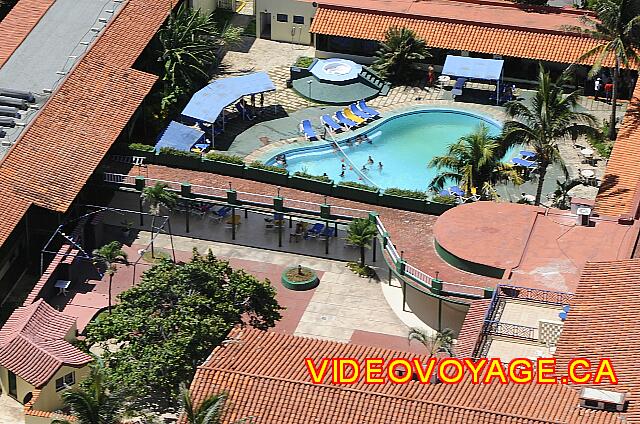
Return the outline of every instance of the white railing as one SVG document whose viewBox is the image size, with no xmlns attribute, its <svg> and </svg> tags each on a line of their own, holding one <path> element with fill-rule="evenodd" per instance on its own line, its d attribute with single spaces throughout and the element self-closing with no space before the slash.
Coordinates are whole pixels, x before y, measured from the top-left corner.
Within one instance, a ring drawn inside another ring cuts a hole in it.
<svg viewBox="0 0 640 424">
<path fill-rule="evenodd" d="M 383 224 L 378 215 L 375 218 L 375 223 L 379 234 L 382 235 L 386 234 L 387 233 L 386 229 Z"/>
<path fill-rule="evenodd" d="M 432 279 L 429 275 L 422 271 L 407 263 L 405 265 L 405 272 L 416 279 L 420 282 L 430 288 Z"/>
<path fill-rule="evenodd" d="M 386 250 L 390 256 L 393 262 L 395 263 L 400 262 L 401 258 L 392 242 L 388 239 L 386 246 Z"/>
<path fill-rule="evenodd" d="M 123 174 L 109 173 L 105 173 L 104 181 L 109 183 L 124 184 L 135 185 L 135 181 L 136 177 L 131 175 Z"/>
</svg>

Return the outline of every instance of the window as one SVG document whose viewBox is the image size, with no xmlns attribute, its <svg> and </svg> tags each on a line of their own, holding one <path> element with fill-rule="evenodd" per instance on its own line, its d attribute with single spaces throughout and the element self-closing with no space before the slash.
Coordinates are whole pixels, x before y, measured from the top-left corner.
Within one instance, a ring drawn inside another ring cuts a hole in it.
<svg viewBox="0 0 640 424">
<path fill-rule="evenodd" d="M 294 15 L 293 18 L 293 23 L 296 24 L 304 24 L 304 18 L 305 17 L 301 16 Z"/>
<path fill-rule="evenodd" d="M 288 22 L 288 15 L 284 14 L 277 14 L 277 21 L 280 22 Z"/>
<path fill-rule="evenodd" d="M 75 384 L 75 374 L 76 373 L 72 372 L 68 374 L 67 374 L 60 378 L 56 379 L 56 391 L 59 391 L 67 388 Z"/>
</svg>

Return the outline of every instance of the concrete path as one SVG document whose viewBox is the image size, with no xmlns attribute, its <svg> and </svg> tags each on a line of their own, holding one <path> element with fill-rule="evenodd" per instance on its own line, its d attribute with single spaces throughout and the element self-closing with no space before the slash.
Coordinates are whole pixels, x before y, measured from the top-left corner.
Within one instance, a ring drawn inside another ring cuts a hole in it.
<svg viewBox="0 0 640 424">
<path fill-rule="evenodd" d="M 25 418 L 22 405 L 18 402 L 12 398 L 6 395 L 0 395 L 0 424 L 25 424 Z"/>
</svg>

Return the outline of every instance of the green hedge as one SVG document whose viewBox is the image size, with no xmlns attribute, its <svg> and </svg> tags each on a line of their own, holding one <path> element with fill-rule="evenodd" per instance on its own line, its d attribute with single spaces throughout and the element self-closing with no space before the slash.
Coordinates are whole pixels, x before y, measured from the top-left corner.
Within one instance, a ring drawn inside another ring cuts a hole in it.
<svg viewBox="0 0 640 424">
<path fill-rule="evenodd" d="M 436 195 L 432 197 L 432 201 L 436 203 L 438 203 L 450 205 L 455 205 L 456 203 L 456 197 L 451 195 Z"/>
<path fill-rule="evenodd" d="M 314 58 L 310 57 L 303 56 L 299 56 L 294 65 L 295 66 L 302 68 L 309 68 L 309 67 L 313 62 Z"/>
<path fill-rule="evenodd" d="M 129 150 L 140 151 L 149 152 L 153 152 L 155 151 L 155 147 L 153 146 L 141 143 L 132 143 L 128 145 Z"/>
<path fill-rule="evenodd" d="M 376 187 L 361 183 L 350 181 L 343 181 L 345 182 L 341 182 L 337 185 L 343 186 L 360 189 L 366 191 L 377 192 L 378 188 Z"/>
<path fill-rule="evenodd" d="M 389 188 L 384 190 L 384 194 L 421 200 L 427 200 L 429 196 L 428 197 L 428 193 L 424 191 L 395 188 Z"/>
<path fill-rule="evenodd" d="M 192 152 L 189 152 L 172 148 L 170 147 L 164 147 L 160 149 L 160 154 L 184 157 L 190 157 L 196 159 L 200 159 L 200 155 L 196 153 Z"/>
<path fill-rule="evenodd" d="M 236 164 L 244 164 L 243 156 L 222 154 L 217 152 L 210 152 L 205 155 L 205 158 L 211 160 L 220 162 L 224 162 Z"/>
<path fill-rule="evenodd" d="M 266 165 L 260 161 L 254 161 L 249 164 L 250 167 L 269 171 L 283 174 L 287 174 L 288 172 L 286 169 L 278 166 L 268 165 Z"/>
<path fill-rule="evenodd" d="M 299 171 L 298 171 L 294 173 L 294 176 L 309 179 L 326 183 L 330 183 L 333 181 L 327 176 L 321 176 L 309 174 L 305 172 Z"/>
</svg>

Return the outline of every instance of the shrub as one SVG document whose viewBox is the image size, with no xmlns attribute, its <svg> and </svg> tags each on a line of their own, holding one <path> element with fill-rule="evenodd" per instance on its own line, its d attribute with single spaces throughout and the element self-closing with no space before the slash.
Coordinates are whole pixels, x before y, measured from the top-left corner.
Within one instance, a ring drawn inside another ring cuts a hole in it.
<svg viewBox="0 0 640 424">
<path fill-rule="evenodd" d="M 242 165 L 244 162 L 243 157 L 236 155 L 231 155 L 223 154 L 215 152 L 210 152 L 205 155 L 206 160 L 207 159 L 222 162 L 224 162 Z"/>
<path fill-rule="evenodd" d="M 309 174 L 305 172 L 299 171 L 298 171 L 294 173 L 294 176 L 297 176 L 303 178 L 310 179 L 323 182 L 330 183 L 333 181 L 327 176 L 320 176 Z"/>
<path fill-rule="evenodd" d="M 253 168 L 266 170 L 279 173 L 286 174 L 288 171 L 284 168 L 278 166 L 268 165 L 265 164 L 260 161 L 252 161 L 249 166 Z"/>
<path fill-rule="evenodd" d="M 153 152 L 156 148 L 153 146 L 141 143 L 132 143 L 128 145 L 128 146 L 130 150 L 134 150 L 148 152 Z"/>
<path fill-rule="evenodd" d="M 389 188 L 384 191 L 384 194 L 410 198 L 422 200 L 428 199 L 428 194 L 424 191 L 395 188 Z"/>
<path fill-rule="evenodd" d="M 600 133 L 596 135 L 589 135 L 587 138 L 589 143 L 599 154 L 601 156 L 605 158 L 609 158 L 613 147 L 613 142 L 606 137 L 609 131 L 609 126 L 608 122 L 604 122 L 604 123 L 600 129 Z"/>
<path fill-rule="evenodd" d="M 436 203 L 447 204 L 452 205 L 456 204 L 456 200 L 455 196 L 447 195 L 436 195 L 432 197 L 432 201 Z"/>
<path fill-rule="evenodd" d="M 164 147 L 160 149 L 160 153 L 163 154 L 177 156 L 190 157 L 198 159 L 200 158 L 200 155 L 196 153 L 184 151 L 169 147 Z"/>
<path fill-rule="evenodd" d="M 344 186 L 351 187 L 367 191 L 376 192 L 378 191 L 378 188 L 376 187 L 361 183 L 349 181 L 343 181 L 345 182 L 340 182 L 338 185 Z"/>
<path fill-rule="evenodd" d="M 314 59 L 312 57 L 300 56 L 296 61 L 295 66 L 302 68 L 308 68 L 312 63 Z"/>
</svg>

